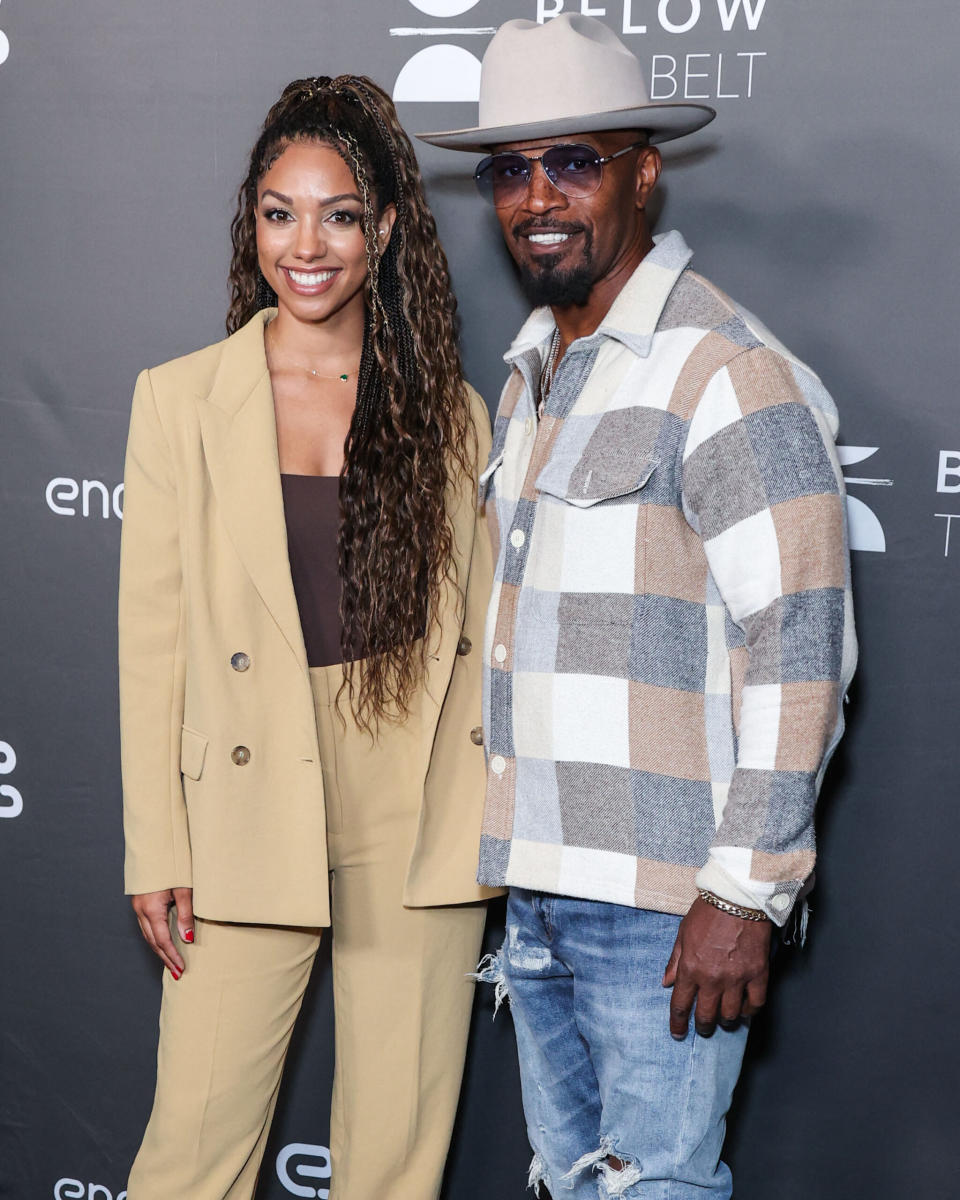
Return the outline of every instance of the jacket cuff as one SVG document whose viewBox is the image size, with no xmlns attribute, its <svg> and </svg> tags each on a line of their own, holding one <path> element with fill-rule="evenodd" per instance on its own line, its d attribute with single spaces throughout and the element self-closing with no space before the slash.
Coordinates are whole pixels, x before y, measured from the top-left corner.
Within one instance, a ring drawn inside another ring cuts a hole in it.
<svg viewBox="0 0 960 1200">
<path fill-rule="evenodd" d="M 794 888 L 772 884 L 765 888 L 762 894 L 747 888 L 711 858 L 697 874 L 695 880 L 696 887 L 705 889 L 722 899 L 739 906 L 762 910 L 775 925 L 783 926 L 789 917 L 795 901 Z"/>
</svg>

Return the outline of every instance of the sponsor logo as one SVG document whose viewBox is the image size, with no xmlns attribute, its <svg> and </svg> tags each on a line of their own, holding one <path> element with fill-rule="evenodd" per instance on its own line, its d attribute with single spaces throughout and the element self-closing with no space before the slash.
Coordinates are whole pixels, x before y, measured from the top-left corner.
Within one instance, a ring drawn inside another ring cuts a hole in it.
<svg viewBox="0 0 960 1200">
<path fill-rule="evenodd" d="M 295 1196 L 317 1200 L 328 1200 L 329 1188 L 302 1182 L 306 1180 L 330 1181 L 332 1172 L 330 1152 L 327 1147 L 304 1143 L 291 1143 L 284 1147 L 277 1156 L 276 1165 L 277 1177 L 286 1191 Z"/>
<path fill-rule="evenodd" d="M 479 59 L 462 47 L 448 44 L 438 44 L 426 48 L 413 55 L 399 73 L 394 88 L 393 97 L 396 102 L 477 102 L 479 94 L 481 64 Z"/>
<path fill-rule="evenodd" d="M 597 17 L 619 16 L 620 33 L 645 35 L 653 21 L 664 31 L 670 33 L 687 33 L 704 24 L 713 24 L 705 12 L 711 14 L 715 6 L 720 29 L 725 33 L 733 32 L 741 25 L 753 33 L 757 30 L 766 5 L 766 0 L 712 0 L 617 0 L 617 2 L 599 3 L 592 0 L 536 0 L 536 19 L 540 24 L 565 12 L 576 12 Z"/>
<path fill-rule="evenodd" d="M 938 494 L 951 494 L 960 493 L 960 451 L 940 450 L 939 455 L 936 490 Z M 960 513 L 934 513 L 936 518 L 945 520 L 944 545 L 944 557 L 949 557 L 951 540 L 952 521 L 960 518 Z"/>
<path fill-rule="evenodd" d="M 847 495 L 847 510 L 850 546 L 851 550 L 881 552 L 886 551 L 886 541 L 884 531 L 875 513 L 858 497 Z M 877 453 L 878 447 L 838 446 L 837 453 L 841 466 L 846 467 L 862 462 Z M 845 485 L 891 487 L 894 481 L 890 479 L 844 475 Z"/>
<path fill-rule="evenodd" d="M 99 480 L 79 480 L 68 477 L 57 477 L 49 480 L 45 490 L 46 503 L 52 512 L 59 516 L 98 516 L 106 520 L 112 516 L 122 520 L 123 483 L 109 485 Z"/>
<path fill-rule="evenodd" d="M 23 803 L 22 796 L 19 790 L 11 784 L 3 783 L 0 787 L 0 818 L 16 818 L 23 812 Z M 13 772 L 17 763 L 17 757 L 13 747 L 7 742 L 0 740 L 0 776 L 6 776 Z"/>
<path fill-rule="evenodd" d="M 652 101 L 752 99 L 767 51 L 752 44 L 752 35 L 757 34 L 766 10 L 766 0 L 607 0 L 530 0 L 530 15 L 540 25 L 566 12 L 577 12 L 606 20 L 616 32 L 627 38 L 649 35 L 728 35 L 751 38 L 751 43 L 740 48 L 681 54 L 658 52 L 643 61 Z M 443 41 L 416 52 L 399 71 L 392 96 L 396 102 L 476 102 L 479 92 L 480 58 L 462 46 Z M 492 37 L 496 26 L 435 24 L 390 27 L 390 36 L 406 38 Z M 408 0 L 412 7 L 429 17 L 445 21 L 461 17 L 475 9 L 481 0 Z"/>
<path fill-rule="evenodd" d="M 115 1195 L 106 1185 L 94 1183 L 87 1183 L 71 1178 L 61 1178 L 54 1186 L 53 1195 L 55 1200 L 126 1200 L 126 1189 Z"/>
<path fill-rule="evenodd" d="M 410 0 L 411 4 L 420 11 L 430 16 L 438 18 L 448 18 L 462 15 L 477 5 L 480 0 Z"/>
<path fill-rule="evenodd" d="M 397 102 L 476 102 L 479 95 L 480 59 L 461 46 L 440 42 L 415 53 L 403 67 L 397 77 L 393 91 L 393 99 Z M 389 29 L 392 37 L 492 36 L 496 27 L 468 26 L 400 26 Z M 428 16 L 440 19 L 460 17 L 475 7 L 480 0 L 409 0 L 413 7 Z"/>
</svg>

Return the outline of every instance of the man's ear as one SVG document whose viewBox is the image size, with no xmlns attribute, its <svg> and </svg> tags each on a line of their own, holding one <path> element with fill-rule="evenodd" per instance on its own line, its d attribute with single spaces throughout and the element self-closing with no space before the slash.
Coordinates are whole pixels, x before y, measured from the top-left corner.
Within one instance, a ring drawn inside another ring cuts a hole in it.
<svg viewBox="0 0 960 1200">
<path fill-rule="evenodd" d="M 662 169 L 662 159 L 658 148 L 650 146 L 645 148 L 638 153 L 636 175 L 636 205 L 638 209 L 644 209 L 648 200 L 656 185 Z"/>
</svg>

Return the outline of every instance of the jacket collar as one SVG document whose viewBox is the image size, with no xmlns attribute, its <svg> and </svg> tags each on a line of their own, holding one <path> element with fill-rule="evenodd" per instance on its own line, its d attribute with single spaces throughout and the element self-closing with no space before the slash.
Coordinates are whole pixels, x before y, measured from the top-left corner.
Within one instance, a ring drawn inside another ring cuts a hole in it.
<svg viewBox="0 0 960 1200">
<path fill-rule="evenodd" d="M 579 339 L 580 344 L 589 346 L 596 340 L 612 338 L 621 342 L 640 357 L 647 357 L 651 351 L 654 335 L 667 300 L 678 279 L 693 257 L 680 232 L 672 231 L 654 237 L 654 247 L 641 262 L 624 286 L 596 331 L 588 337 Z M 539 353 L 556 328 L 550 307 L 541 307 L 534 310 L 522 327 L 503 359 L 513 367 L 534 349 Z"/>
<path fill-rule="evenodd" d="M 259 311 L 244 325 L 221 343 L 221 357 L 206 400 L 231 417 L 240 410 L 268 373 L 264 339 L 266 327 L 278 312 L 274 307 Z"/>
</svg>

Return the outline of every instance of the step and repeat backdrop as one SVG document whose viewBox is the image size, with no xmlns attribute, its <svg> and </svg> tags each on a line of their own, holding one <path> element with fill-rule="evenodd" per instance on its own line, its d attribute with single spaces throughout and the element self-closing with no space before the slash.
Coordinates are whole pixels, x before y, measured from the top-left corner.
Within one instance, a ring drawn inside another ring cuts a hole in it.
<svg viewBox="0 0 960 1200">
<path fill-rule="evenodd" d="M 137 371 L 222 337 L 232 201 L 260 120 L 288 80 L 312 73 L 366 72 L 392 91 L 409 131 L 474 125 L 481 54 L 497 25 L 512 16 L 547 21 L 564 11 L 587 11 L 609 23 L 642 60 L 654 99 L 704 99 L 720 111 L 714 126 L 665 150 L 666 168 L 655 206 L 658 229 L 680 228 L 695 251 L 695 266 L 758 315 L 823 377 L 841 407 L 841 459 L 847 476 L 862 665 L 850 698 L 848 734 L 826 780 L 820 814 L 821 861 L 807 950 L 780 954 L 771 1006 L 757 1022 L 728 1140 L 739 1200 L 955 1198 L 956 995 L 960 979 L 955 858 L 960 837 L 957 746 L 960 547 L 960 434 L 955 290 L 960 152 L 954 79 L 960 20 L 952 0 L 287 0 L 0 1 L 0 503 L 0 876 L 4 897 L 0 915 L 0 1195 L 18 1200 L 120 1200 L 152 1098 L 160 967 L 142 944 L 122 889 L 115 652 L 115 589 L 123 505 L 122 466 L 130 398 Z M 526 312 L 492 216 L 472 193 L 472 157 L 424 148 L 421 158 L 461 304 L 463 345 L 470 379 L 494 403 L 505 371 L 500 357 Z M 444 1194 L 452 1200 L 522 1200 L 528 1163 L 509 1015 L 492 1020 L 492 998 L 478 995 L 464 1094 Z M 298 1033 L 259 1188 L 259 1200 L 328 1196 L 327 1110 L 332 1066 L 329 962 L 320 957 Z M 503 909 L 493 908 L 487 941 L 498 945 Z"/>
</svg>

